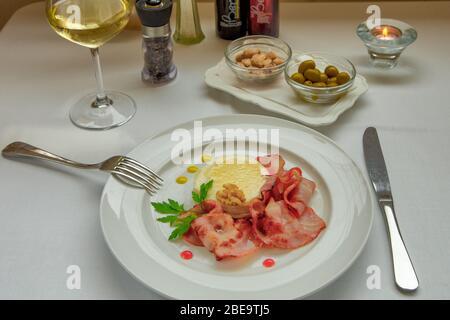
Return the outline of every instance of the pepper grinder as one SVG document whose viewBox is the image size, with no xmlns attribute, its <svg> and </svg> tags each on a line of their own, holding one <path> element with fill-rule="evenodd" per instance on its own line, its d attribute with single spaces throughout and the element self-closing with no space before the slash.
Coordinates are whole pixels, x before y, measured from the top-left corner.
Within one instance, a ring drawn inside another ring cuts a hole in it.
<svg viewBox="0 0 450 320">
<path fill-rule="evenodd" d="M 172 0 L 136 0 L 136 9 L 142 25 L 144 60 L 144 67 L 142 71 L 142 81 L 152 84 L 163 84 L 172 81 L 177 76 L 177 69 L 173 62 L 173 46 L 171 38 L 170 18 L 172 10 Z"/>
</svg>

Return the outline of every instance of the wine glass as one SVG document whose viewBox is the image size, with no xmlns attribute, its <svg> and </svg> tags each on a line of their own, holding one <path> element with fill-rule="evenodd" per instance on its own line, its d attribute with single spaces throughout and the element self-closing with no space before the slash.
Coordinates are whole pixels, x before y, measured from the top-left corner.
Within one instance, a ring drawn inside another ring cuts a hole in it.
<svg viewBox="0 0 450 320">
<path fill-rule="evenodd" d="M 101 65 L 99 55 L 99 47 L 117 35 L 127 25 L 134 1 L 130 0 L 46 0 L 46 14 L 51 27 L 62 37 L 83 46 L 90 48 L 95 67 L 95 74 L 97 82 L 97 92 L 83 97 L 72 106 L 70 112 L 70 119 L 76 126 L 87 129 L 108 129 L 122 125 L 132 118 L 136 111 L 136 106 L 132 98 L 125 94 L 113 91 L 106 92 L 104 88 Z"/>
</svg>

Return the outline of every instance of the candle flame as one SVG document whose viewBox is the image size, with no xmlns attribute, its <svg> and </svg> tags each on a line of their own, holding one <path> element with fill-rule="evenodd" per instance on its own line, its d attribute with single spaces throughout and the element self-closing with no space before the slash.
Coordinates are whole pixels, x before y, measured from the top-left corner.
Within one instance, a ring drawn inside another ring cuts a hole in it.
<svg viewBox="0 0 450 320">
<path fill-rule="evenodd" d="M 384 27 L 382 31 L 382 35 L 385 37 L 387 37 L 389 33 L 388 32 L 388 28 L 386 27 Z"/>
</svg>

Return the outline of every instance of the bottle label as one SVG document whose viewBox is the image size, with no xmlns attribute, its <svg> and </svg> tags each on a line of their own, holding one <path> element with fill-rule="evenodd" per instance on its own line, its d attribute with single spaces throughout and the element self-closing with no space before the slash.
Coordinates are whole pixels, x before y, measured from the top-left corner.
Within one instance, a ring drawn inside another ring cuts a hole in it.
<svg viewBox="0 0 450 320">
<path fill-rule="evenodd" d="M 242 24 L 241 18 L 240 15 L 240 0 L 225 0 L 224 3 L 223 13 L 221 16 L 220 21 L 220 25 L 223 27 L 232 27 L 241 26 Z"/>
<path fill-rule="evenodd" d="M 271 24 L 272 20 L 272 13 L 270 9 L 266 5 L 266 1 L 264 0 L 251 0 L 250 12 L 250 16 L 252 19 L 256 19 L 256 23 L 261 24 Z"/>
</svg>

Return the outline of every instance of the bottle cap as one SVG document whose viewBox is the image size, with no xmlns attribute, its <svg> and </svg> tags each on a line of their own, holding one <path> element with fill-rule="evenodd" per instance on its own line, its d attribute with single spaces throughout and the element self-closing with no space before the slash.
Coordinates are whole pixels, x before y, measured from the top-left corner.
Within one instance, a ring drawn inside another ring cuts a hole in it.
<svg viewBox="0 0 450 320">
<path fill-rule="evenodd" d="M 136 0 L 136 7 L 137 13 L 140 19 L 142 24 L 147 27 L 160 27 L 165 25 L 169 23 L 172 9 L 172 0 Z"/>
</svg>

